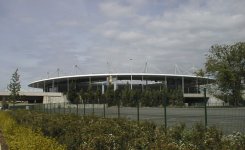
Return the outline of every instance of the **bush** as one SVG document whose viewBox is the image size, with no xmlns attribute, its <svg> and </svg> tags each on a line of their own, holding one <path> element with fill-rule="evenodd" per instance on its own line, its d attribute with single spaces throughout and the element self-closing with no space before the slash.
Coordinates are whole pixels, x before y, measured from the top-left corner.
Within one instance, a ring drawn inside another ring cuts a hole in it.
<svg viewBox="0 0 245 150">
<path fill-rule="evenodd" d="M 202 124 L 197 124 L 188 130 L 184 124 L 177 125 L 171 128 L 165 129 L 162 127 L 157 127 L 155 124 L 147 122 L 140 122 L 130 121 L 126 119 L 108 119 L 91 116 L 60 115 L 58 114 L 47 114 L 38 112 L 22 111 L 14 111 L 10 114 L 15 118 L 17 122 L 37 132 L 41 132 L 45 135 L 56 139 L 61 144 L 66 145 L 68 150 L 85 149 L 158 149 L 177 150 L 181 149 L 184 150 L 215 149 L 219 150 L 235 149 L 242 150 L 245 146 L 245 138 L 244 134 L 238 133 L 226 136 L 222 134 L 222 132 L 215 127 L 209 127 L 206 129 Z"/>
<path fill-rule="evenodd" d="M 40 131 L 37 131 L 33 132 L 30 128 L 24 127 L 20 125 L 16 124 L 16 122 L 5 112 L 0 112 L 0 128 L 3 132 L 3 134 L 8 145 L 9 149 L 14 150 L 25 150 L 29 149 L 42 150 L 48 150 L 46 149 L 53 150 L 61 150 L 65 149 L 65 147 L 59 144 L 53 139 L 46 137 L 44 137 Z"/>
<path fill-rule="evenodd" d="M 2 104 L 2 109 L 4 110 L 9 108 L 9 104 L 5 101 L 3 99 Z"/>
</svg>

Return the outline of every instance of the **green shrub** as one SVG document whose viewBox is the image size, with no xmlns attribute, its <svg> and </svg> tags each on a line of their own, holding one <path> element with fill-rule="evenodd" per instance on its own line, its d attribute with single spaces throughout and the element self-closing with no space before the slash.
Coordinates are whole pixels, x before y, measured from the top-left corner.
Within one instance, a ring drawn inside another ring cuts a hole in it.
<svg viewBox="0 0 245 150">
<path fill-rule="evenodd" d="M 3 111 L 4 110 L 5 110 L 9 108 L 9 105 L 4 99 L 1 103 Z"/>
<path fill-rule="evenodd" d="M 233 134 L 226 136 L 222 137 L 222 146 L 224 150 L 234 149 L 239 150 L 244 150 L 245 146 L 245 135 L 238 132 L 234 132 Z"/>
<path fill-rule="evenodd" d="M 61 150 L 65 149 L 65 147 L 57 143 L 54 139 L 48 138 L 43 136 L 41 132 L 38 131 L 34 132 L 29 128 L 16 124 L 16 122 L 5 112 L 0 112 L 0 128 L 3 132 L 3 134 L 9 147 L 9 149 L 14 150 L 25 150 L 29 149 L 41 150 L 48 150 L 46 149 L 53 150 Z"/>
<path fill-rule="evenodd" d="M 207 129 L 201 124 L 197 124 L 188 130 L 184 124 L 180 124 L 167 129 L 161 127 L 157 127 L 155 124 L 147 122 L 142 122 L 130 121 L 124 118 L 118 119 L 108 119 L 91 116 L 60 115 L 58 114 L 47 114 L 38 112 L 22 111 L 14 111 L 9 113 L 15 118 L 17 122 L 37 132 L 41 132 L 45 135 L 56 139 L 61 144 L 66 145 L 68 150 L 85 149 L 156 149 L 179 150 L 210 150 L 208 149 L 219 150 L 238 149 L 242 150 L 245 146 L 245 138 L 244 134 L 238 133 L 226 136 L 222 134 L 222 132 L 215 127 L 208 127 Z"/>
</svg>

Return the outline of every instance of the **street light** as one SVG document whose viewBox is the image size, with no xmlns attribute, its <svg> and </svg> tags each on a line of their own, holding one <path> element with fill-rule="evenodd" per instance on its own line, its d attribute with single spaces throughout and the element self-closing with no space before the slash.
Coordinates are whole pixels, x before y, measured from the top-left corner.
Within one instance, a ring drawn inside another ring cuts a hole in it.
<svg viewBox="0 0 245 150">
<path fill-rule="evenodd" d="M 74 71 L 75 75 L 77 75 L 77 71 L 78 67 L 77 65 L 74 65 Z"/>
<path fill-rule="evenodd" d="M 131 75 L 131 83 L 130 81 L 131 87 L 131 91 L 132 89 L 132 60 L 134 59 L 130 58 L 132 59 L 128 59 L 131 61 L 130 69 Z"/>
<path fill-rule="evenodd" d="M 58 68 L 57 68 L 57 73 L 59 78 L 60 69 Z"/>
</svg>

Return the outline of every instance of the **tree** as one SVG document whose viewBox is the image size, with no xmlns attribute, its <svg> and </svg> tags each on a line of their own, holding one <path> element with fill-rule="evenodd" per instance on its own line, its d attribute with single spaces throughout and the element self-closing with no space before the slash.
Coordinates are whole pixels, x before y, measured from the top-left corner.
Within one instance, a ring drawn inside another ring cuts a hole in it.
<svg viewBox="0 0 245 150">
<path fill-rule="evenodd" d="M 76 86 L 73 80 L 69 88 L 69 90 L 67 94 L 67 97 L 70 102 L 74 104 L 78 104 L 80 100 L 79 101 L 79 96 L 76 90 Z"/>
<path fill-rule="evenodd" d="M 131 91 L 129 83 L 128 83 L 125 85 L 124 86 L 121 92 L 121 94 L 122 102 L 123 106 L 129 106 L 131 102 L 131 98 L 130 94 L 131 96 Z"/>
<path fill-rule="evenodd" d="M 96 89 L 95 95 L 94 99 L 98 101 L 95 103 L 100 104 L 101 102 L 100 103 L 101 100 L 101 94 L 102 96 L 101 91 L 102 90 Z"/>
<path fill-rule="evenodd" d="M 82 88 L 79 93 L 79 96 L 80 102 L 84 104 L 85 103 L 86 95 L 86 94 L 83 90 Z"/>
<path fill-rule="evenodd" d="M 114 92 L 113 87 L 110 83 L 107 87 L 105 94 L 106 100 L 108 104 L 108 106 L 112 106 L 114 99 Z"/>
<path fill-rule="evenodd" d="M 168 95 L 169 102 L 173 105 L 179 105 L 180 106 L 184 104 L 183 101 L 183 94 L 182 90 L 178 89 L 171 89 L 173 90 L 169 90 Z"/>
<path fill-rule="evenodd" d="M 4 110 L 9 108 L 9 104 L 7 103 L 5 99 L 3 99 L 1 103 L 2 103 L 2 109 Z"/>
<path fill-rule="evenodd" d="M 231 94 L 232 98 L 232 99 L 231 103 L 235 105 L 239 104 L 240 103 L 242 99 L 242 95 L 241 90 L 242 90 L 242 86 L 241 82 L 245 75 L 245 43 L 243 42 L 239 42 L 233 45 L 216 45 L 212 46 L 206 59 L 205 67 L 206 71 L 212 75 L 216 78 L 216 82 L 219 88 L 223 93 L 227 94 Z"/>
<path fill-rule="evenodd" d="M 94 104 L 94 99 L 95 95 L 93 91 L 92 86 L 90 83 L 87 90 L 87 102 L 91 104 Z"/>
<path fill-rule="evenodd" d="M 11 78 L 10 80 L 10 84 L 8 85 L 8 89 L 10 92 L 10 100 L 12 100 L 14 106 L 17 100 L 19 100 L 20 96 L 19 93 L 21 88 L 20 81 L 20 75 L 18 73 L 18 67 L 14 73 L 13 73 Z"/>
<path fill-rule="evenodd" d="M 204 77 L 205 75 L 205 71 L 202 69 L 200 69 L 196 71 L 193 73 L 197 76 Z"/>
</svg>

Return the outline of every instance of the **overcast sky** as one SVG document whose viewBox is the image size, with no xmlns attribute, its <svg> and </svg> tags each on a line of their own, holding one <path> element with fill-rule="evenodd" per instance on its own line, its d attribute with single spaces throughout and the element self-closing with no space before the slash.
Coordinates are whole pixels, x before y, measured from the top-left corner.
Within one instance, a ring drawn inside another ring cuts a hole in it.
<svg viewBox="0 0 245 150">
<path fill-rule="evenodd" d="M 196 0 L 123 0 L 119 1 L 113 0 L 15 0 L 0 0 L 0 90 L 4 90 L 9 82 L 12 73 L 18 68 L 21 78 L 22 88 L 27 89 L 28 83 L 38 79 L 47 78 L 48 71 L 50 76 L 56 76 L 58 67 L 60 70 L 60 75 L 74 74 L 76 72 L 81 74 L 92 73 L 129 72 L 132 65 L 132 72 L 143 72 L 146 60 L 148 63 L 148 72 L 155 73 L 174 73 L 176 63 L 179 67 L 179 70 L 186 74 L 194 66 L 198 68 L 202 67 L 205 60 L 205 55 L 213 44 L 232 44 L 236 42 L 245 40 L 245 0 L 204 0 L 200 1 Z M 75 64 L 78 68 L 74 69 Z"/>
</svg>

